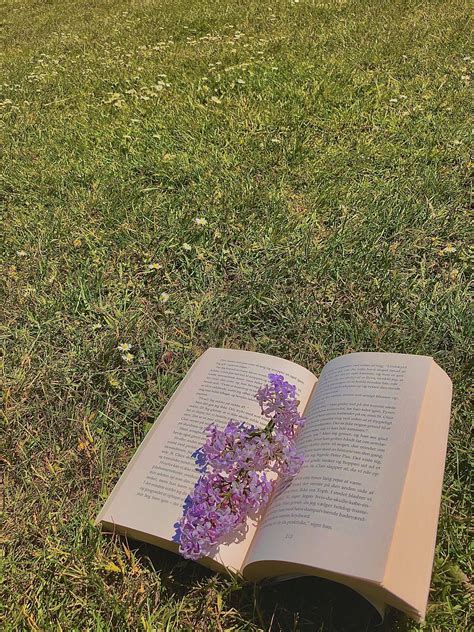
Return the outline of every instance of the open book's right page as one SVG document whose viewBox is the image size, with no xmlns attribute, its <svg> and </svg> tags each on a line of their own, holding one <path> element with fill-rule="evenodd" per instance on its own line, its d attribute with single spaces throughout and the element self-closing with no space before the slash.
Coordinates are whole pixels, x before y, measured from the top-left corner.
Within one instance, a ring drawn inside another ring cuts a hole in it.
<svg viewBox="0 0 474 632">
<path fill-rule="evenodd" d="M 325 366 L 305 411 L 307 421 L 297 441 L 297 448 L 305 457 L 304 467 L 290 486 L 277 493 L 266 513 L 245 562 L 245 575 L 251 578 L 287 572 L 309 571 L 311 567 L 330 577 L 336 574 L 357 580 L 351 584 L 358 588 L 357 579 L 368 583 L 369 587 L 382 586 L 422 411 L 433 367 L 446 377 L 445 393 L 439 395 L 447 401 L 447 415 L 449 421 L 450 381 L 430 357 L 380 353 L 355 353 L 334 359 Z M 412 606 L 414 615 L 420 609 Z M 426 480 L 427 490 L 431 483 Z"/>
</svg>

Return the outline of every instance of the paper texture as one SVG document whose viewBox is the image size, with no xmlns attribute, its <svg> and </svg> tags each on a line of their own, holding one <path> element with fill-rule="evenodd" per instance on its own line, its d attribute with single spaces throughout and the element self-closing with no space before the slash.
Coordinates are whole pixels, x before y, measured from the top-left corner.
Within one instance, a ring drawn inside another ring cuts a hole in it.
<svg viewBox="0 0 474 632">
<path fill-rule="evenodd" d="M 452 388 L 451 379 L 432 361 L 418 428 L 414 442 L 411 460 L 397 517 L 383 581 L 383 585 L 399 599 L 409 605 L 417 618 L 424 619 L 425 616 L 432 571 L 448 436 Z"/>
<path fill-rule="evenodd" d="M 307 421 L 296 443 L 306 460 L 303 469 L 289 487 L 273 500 L 259 529 L 246 564 L 262 560 L 277 560 L 304 564 L 376 582 L 382 582 L 396 518 L 432 360 L 428 357 L 373 353 L 356 353 L 337 358 L 326 365 L 305 412 Z"/>
</svg>

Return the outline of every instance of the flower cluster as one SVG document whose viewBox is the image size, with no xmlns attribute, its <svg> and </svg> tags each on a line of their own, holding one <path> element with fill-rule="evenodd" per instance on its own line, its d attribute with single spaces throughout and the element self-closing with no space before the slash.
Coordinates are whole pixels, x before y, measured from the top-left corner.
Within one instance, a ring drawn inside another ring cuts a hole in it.
<svg viewBox="0 0 474 632">
<path fill-rule="evenodd" d="M 297 454 L 294 441 L 304 421 L 298 412 L 295 386 L 287 383 L 281 375 L 269 374 L 269 382 L 258 391 L 256 398 L 260 405 L 263 416 L 269 419 L 266 428 L 259 429 L 252 425 L 230 421 L 223 430 L 211 424 L 207 429 L 207 441 L 196 454 L 196 459 L 202 467 L 202 473 L 191 495 L 186 499 L 184 513 L 177 527 L 177 539 L 180 544 L 180 553 L 186 558 L 195 560 L 209 554 L 213 546 L 221 542 L 225 536 L 230 536 L 244 526 L 249 515 L 259 513 L 267 503 L 273 491 L 276 481 L 285 482 L 292 478 L 300 469 L 303 462 L 302 456 Z"/>
</svg>

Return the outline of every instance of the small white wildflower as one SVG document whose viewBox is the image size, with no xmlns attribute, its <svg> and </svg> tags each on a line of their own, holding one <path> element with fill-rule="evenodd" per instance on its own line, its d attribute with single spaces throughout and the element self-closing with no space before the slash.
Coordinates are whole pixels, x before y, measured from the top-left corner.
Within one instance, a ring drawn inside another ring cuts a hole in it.
<svg viewBox="0 0 474 632">
<path fill-rule="evenodd" d="M 456 252 L 456 247 L 451 244 L 448 244 L 445 248 L 439 251 L 439 254 L 443 255 L 450 254 Z"/>
<path fill-rule="evenodd" d="M 27 252 L 23 250 L 20 250 L 16 252 L 17 256 L 22 257 L 26 257 L 28 253 Z"/>
<path fill-rule="evenodd" d="M 183 249 L 186 251 L 190 251 L 192 250 L 192 246 L 189 244 L 185 242 L 182 245 Z"/>
<path fill-rule="evenodd" d="M 157 271 L 158 270 L 162 269 L 163 266 L 159 263 L 152 263 L 148 264 L 148 269 Z"/>
<path fill-rule="evenodd" d="M 127 343 L 121 343 L 117 346 L 117 350 L 121 351 L 122 352 L 128 352 L 131 350 L 132 346 L 131 344 Z"/>
<path fill-rule="evenodd" d="M 128 352 L 123 354 L 121 356 L 124 361 L 129 363 L 133 361 L 134 357 L 134 355 Z"/>
<path fill-rule="evenodd" d="M 170 296 L 168 293 L 164 292 L 162 292 L 159 297 L 161 302 L 164 303 L 165 303 L 169 300 Z"/>
<path fill-rule="evenodd" d="M 202 226 L 207 225 L 207 220 L 203 217 L 196 217 L 194 220 L 194 221 L 198 226 Z"/>
</svg>

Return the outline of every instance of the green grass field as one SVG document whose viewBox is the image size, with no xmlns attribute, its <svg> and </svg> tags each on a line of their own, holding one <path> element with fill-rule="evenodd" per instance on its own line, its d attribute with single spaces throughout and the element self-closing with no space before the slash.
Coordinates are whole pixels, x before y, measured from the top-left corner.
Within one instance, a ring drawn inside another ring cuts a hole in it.
<svg viewBox="0 0 474 632">
<path fill-rule="evenodd" d="M 1 108 L 3 120 L 3 218 L 2 379 L 4 388 L 2 613 L 4 630 L 196 630 L 311 630 L 338 632 L 378 630 L 468 630 L 469 578 L 468 416 L 469 356 L 468 254 L 469 126 L 471 66 L 468 1 L 172 0 L 6 0 L 2 7 L 4 34 Z M 376 627 L 369 608 L 346 590 L 312 578 L 272 587 L 243 586 L 231 578 L 217 576 L 174 555 L 102 536 L 93 525 L 93 518 L 144 435 L 195 358 L 209 346 L 231 346 L 289 357 L 318 373 L 330 357 L 357 349 L 432 354 L 454 382 L 453 416 L 429 612 L 424 628 L 391 611 L 382 627 Z M 131 343 L 131 362 L 122 360 L 117 344 Z"/>
</svg>

